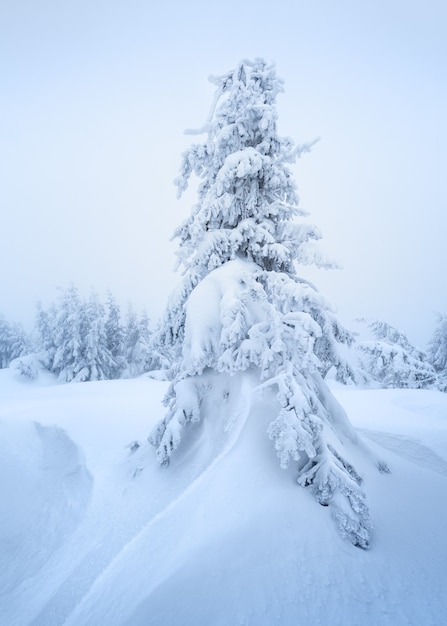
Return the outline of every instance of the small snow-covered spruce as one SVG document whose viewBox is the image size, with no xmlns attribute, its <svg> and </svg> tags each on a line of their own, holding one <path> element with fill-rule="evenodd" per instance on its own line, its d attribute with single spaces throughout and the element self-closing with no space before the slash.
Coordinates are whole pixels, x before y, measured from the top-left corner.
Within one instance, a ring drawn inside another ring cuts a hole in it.
<svg viewBox="0 0 447 626">
<path fill-rule="evenodd" d="M 56 349 L 55 339 L 57 308 L 53 303 L 48 309 L 44 309 L 41 302 L 37 302 L 37 306 L 35 321 L 35 334 L 34 347 L 40 354 L 41 361 L 43 366 L 50 371 L 52 371 L 52 366 Z"/>
<path fill-rule="evenodd" d="M 87 325 L 86 320 L 85 304 L 82 300 L 76 287 L 72 284 L 67 290 L 62 290 L 57 304 L 53 330 L 54 356 L 50 368 L 58 377 L 60 381 L 66 382 L 87 380 L 85 361 L 84 339 Z"/>
<path fill-rule="evenodd" d="M 127 364 L 127 372 L 130 377 L 135 377 L 154 369 L 154 353 L 152 349 L 152 336 L 149 318 L 145 310 L 138 318 L 131 305 L 129 305 L 127 316 L 127 322 L 124 335 L 125 352 Z"/>
<path fill-rule="evenodd" d="M 104 305 L 102 305 L 96 292 L 92 291 L 89 299 L 84 305 L 84 322 L 85 326 L 82 330 L 84 367 L 77 380 L 87 380 L 91 381 L 98 380 L 105 380 L 115 378 L 117 370 L 117 364 L 110 351 L 106 330 L 106 322 Z"/>
<path fill-rule="evenodd" d="M 112 359 L 112 363 L 109 370 L 110 378 L 119 378 L 122 374 L 126 367 L 125 349 L 125 332 L 121 320 L 121 313 L 120 308 L 113 294 L 109 291 L 107 294 L 106 308 L 107 312 L 104 327 L 105 332 L 107 349 Z"/>
<path fill-rule="evenodd" d="M 443 315 L 439 314 L 437 324 L 429 343 L 427 351 L 429 361 L 432 365 L 440 378 L 441 387 L 445 392 L 447 389 L 447 314 Z"/>
<path fill-rule="evenodd" d="M 30 341 L 23 328 L 20 324 L 8 321 L 4 317 L 0 315 L 0 369 L 8 367 L 11 362 L 18 357 L 28 353 L 30 346 Z"/>
<path fill-rule="evenodd" d="M 361 354 L 364 368 L 374 381 L 386 388 L 408 388 L 412 389 L 433 388 L 440 388 L 439 378 L 426 353 L 411 344 L 406 335 L 387 323 L 378 320 L 372 321 L 361 319 L 357 321 L 368 326 L 373 338 L 359 341 L 357 347 Z"/>
<path fill-rule="evenodd" d="M 183 156 L 180 175 L 176 182 L 180 194 L 186 189 L 191 173 L 199 176 L 198 200 L 189 217 L 174 233 L 179 240 L 178 264 L 184 277 L 169 302 L 166 314 L 158 332 L 158 345 L 168 344 L 172 381 L 166 398 L 167 414 L 156 426 L 148 439 L 156 446 L 159 462 L 166 466 L 189 426 L 203 418 L 204 399 L 212 396 L 215 377 L 247 371 L 258 379 L 258 387 L 274 393 L 277 410 L 268 429 L 282 467 L 295 463 L 298 483 L 310 491 L 321 505 L 329 505 L 339 531 L 355 545 L 365 548 L 370 544 L 371 525 L 359 474 L 347 458 L 350 447 L 362 446 L 346 415 L 323 381 L 320 371 L 337 362 L 337 342 L 345 338 L 325 300 L 312 284 L 298 277 L 295 264 L 325 264 L 314 244 L 321 235 L 316 227 L 294 220 L 305 213 L 298 207 L 298 197 L 289 167 L 311 144 L 297 147 L 291 139 L 278 137 L 275 98 L 284 88 L 272 65 L 258 58 L 255 62 L 242 61 L 234 71 L 212 80 L 217 89 L 209 119 L 203 130 L 208 136 L 202 144 L 194 144 Z"/>
</svg>

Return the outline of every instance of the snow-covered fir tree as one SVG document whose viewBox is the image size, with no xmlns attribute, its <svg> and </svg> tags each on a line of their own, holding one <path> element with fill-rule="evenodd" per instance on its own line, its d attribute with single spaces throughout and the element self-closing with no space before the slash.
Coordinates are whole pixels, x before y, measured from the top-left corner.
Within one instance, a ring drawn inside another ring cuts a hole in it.
<svg viewBox="0 0 447 626">
<path fill-rule="evenodd" d="M 84 369 L 85 365 L 83 349 L 83 339 L 86 329 L 86 316 L 85 307 L 82 301 L 77 288 L 73 285 L 61 293 L 54 320 L 54 356 L 49 370 L 57 374 L 59 379 L 64 382 L 78 382 L 86 380 Z"/>
<path fill-rule="evenodd" d="M 129 302 L 127 311 L 125 331 L 124 332 L 124 337 L 125 353 L 127 362 L 129 362 L 134 345 L 137 343 L 138 339 L 137 316 L 133 307 Z"/>
<path fill-rule="evenodd" d="M 128 375 L 132 377 L 137 376 L 149 371 L 154 368 L 153 360 L 152 337 L 149 318 L 145 311 L 138 317 L 132 307 L 129 305 L 127 317 L 127 324 L 125 334 L 126 359 L 127 363 Z"/>
<path fill-rule="evenodd" d="M 35 339 L 36 349 L 43 352 L 46 365 L 49 369 L 53 361 L 55 350 L 55 346 L 56 312 L 56 308 L 54 304 L 47 309 L 44 309 L 41 302 L 37 302 L 37 307 L 35 321 Z"/>
<path fill-rule="evenodd" d="M 439 381 L 435 370 L 429 361 L 426 353 L 412 345 L 406 335 L 387 323 L 380 321 L 369 321 L 362 319 L 357 321 L 367 326 L 372 334 L 371 338 L 358 341 L 357 347 L 361 354 L 363 366 L 373 380 L 386 388 L 439 388 Z"/>
<path fill-rule="evenodd" d="M 150 440 L 157 448 L 159 463 L 166 464 L 194 422 L 202 421 L 204 400 L 216 395 L 215 402 L 221 402 L 218 378 L 243 372 L 258 380 L 257 384 L 276 396 L 276 408 L 268 432 L 283 468 L 294 463 L 298 483 L 312 493 L 320 504 L 329 505 L 340 532 L 354 544 L 365 548 L 369 545 L 371 526 L 360 477 L 347 456 L 350 447 L 362 446 L 343 409 L 338 405 L 323 380 L 320 371 L 343 361 L 337 351 L 337 342 L 345 338 L 326 301 L 313 285 L 297 276 L 297 264 L 326 264 L 314 242 L 321 237 L 316 227 L 295 219 L 305 214 L 299 207 L 296 187 L 289 167 L 310 145 L 296 146 L 291 139 L 280 137 L 277 132 L 276 97 L 284 88 L 272 65 L 258 59 L 240 63 L 235 70 L 212 80 L 217 89 L 209 118 L 201 132 L 207 134 L 203 143 L 195 143 L 183 156 L 180 175 L 176 181 L 179 195 L 185 190 L 192 173 L 199 177 L 198 200 L 189 217 L 174 233 L 179 240 L 178 262 L 183 274 L 180 285 L 172 296 L 156 342 L 157 347 L 168 346 L 172 381 L 166 400 L 167 414 L 151 433 Z"/>
<path fill-rule="evenodd" d="M 109 291 L 107 295 L 107 315 L 105 323 L 106 342 L 107 348 L 114 362 L 111 372 L 111 378 L 119 378 L 122 374 L 126 367 L 126 362 L 125 353 L 126 349 L 125 344 L 125 332 L 121 320 L 121 310 L 113 294 Z"/>
<path fill-rule="evenodd" d="M 0 316 L 0 369 L 8 367 L 11 361 L 22 355 L 27 354 L 30 348 L 30 340 L 23 328 L 20 324 L 8 321 L 2 316 Z"/>
<path fill-rule="evenodd" d="M 447 376 L 447 314 L 442 315 L 439 313 L 436 327 L 430 340 L 427 351 L 429 360 L 437 372 Z"/>
<path fill-rule="evenodd" d="M 107 338 L 105 322 L 105 311 L 104 307 L 99 300 L 98 295 L 93 290 L 88 301 L 84 306 L 84 327 L 81 334 L 82 340 L 82 347 L 81 352 L 83 359 L 83 368 L 78 375 L 78 380 L 105 380 L 114 378 L 117 370 L 117 364 L 110 351 Z"/>
<path fill-rule="evenodd" d="M 442 391 L 447 392 L 447 315 L 438 314 L 437 324 L 428 345 L 427 352 L 428 359 L 434 368 L 438 377 L 439 387 Z"/>
</svg>

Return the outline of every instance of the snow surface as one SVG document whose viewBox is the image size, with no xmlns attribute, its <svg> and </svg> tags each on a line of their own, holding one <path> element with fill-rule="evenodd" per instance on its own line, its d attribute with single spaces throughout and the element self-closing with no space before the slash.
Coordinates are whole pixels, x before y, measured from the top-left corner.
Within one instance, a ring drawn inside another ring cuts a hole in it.
<svg viewBox="0 0 447 626">
<path fill-rule="evenodd" d="M 150 378 L 60 385 L 41 373 L 36 381 L 25 383 L 15 379 L 12 369 L 0 370 L 0 625 L 71 626 L 226 625 L 410 625 L 439 626 L 447 621 L 447 541 L 445 532 L 447 481 L 447 395 L 436 391 L 359 389 L 330 383 L 332 391 L 372 450 L 389 464 L 392 474 L 380 474 L 359 451 L 355 463 L 362 475 L 375 528 L 371 549 L 365 552 L 340 539 L 327 508 L 319 506 L 310 494 L 295 484 L 293 469 L 281 470 L 266 431 L 270 417 L 269 397 L 256 396 L 248 403 L 251 382 L 247 373 L 226 378 L 234 393 L 222 396 L 222 405 L 208 408 L 207 420 L 193 426 L 194 436 L 184 441 L 167 469 L 158 466 L 154 449 L 144 443 L 151 428 L 164 414 L 162 399 L 168 383 Z M 131 445 L 136 439 L 144 444 L 135 450 Z"/>
</svg>

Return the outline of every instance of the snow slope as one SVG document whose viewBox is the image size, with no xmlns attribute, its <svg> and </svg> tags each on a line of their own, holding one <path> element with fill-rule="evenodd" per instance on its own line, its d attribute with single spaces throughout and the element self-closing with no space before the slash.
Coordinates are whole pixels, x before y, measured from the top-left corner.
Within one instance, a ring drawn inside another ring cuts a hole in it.
<svg viewBox="0 0 447 626">
<path fill-rule="evenodd" d="M 447 396 L 439 392 L 416 390 L 361 390 L 331 384 L 332 389 L 372 450 L 389 464 L 392 474 L 380 474 L 368 459 L 355 458 L 356 467 L 362 474 L 375 529 L 372 547 L 365 552 L 340 539 L 327 508 L 319 506 L 310 494 L 295 484 L 292 470 L 281 470 L 265 431 L 270 420 L 269 397 L 256 397 L 251 405 L 245 401 L 252 381 L 244 375 L 223 379 L 221 406 L 207 406 L 207 420 L 196 426 L 195 436 L 183 442 L 167 470 L 157 465 L 153 448 L 144 445 L 134 452 L 127 445 L 136 439 L 143 443 L 153 424 L 163 415 L 162 399 L 167 384 L 147 378 L 56 386 L 49 377 L 28 384 L 15 380 L 10 369 L 0 373 L 0 624 L 46 626 L 179 625 L 186 626 L 249 624 L 257 626 L 310 624 L 369 625 L 442 625 L 447 619 L 447 543 L 445 531 L 447 480 Z"/>
</svg>

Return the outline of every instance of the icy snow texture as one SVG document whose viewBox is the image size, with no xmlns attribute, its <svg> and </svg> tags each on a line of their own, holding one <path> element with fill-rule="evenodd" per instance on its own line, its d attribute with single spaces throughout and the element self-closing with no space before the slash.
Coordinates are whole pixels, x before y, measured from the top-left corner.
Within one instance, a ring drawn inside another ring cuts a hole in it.
<svg viewBox="0 0 447 626">
<path fill-rule="evenodd" d="M 371 447 L 385 457 L 394 472 L 388 476 L 376 472 L 359 451 L 354 463 L 364 477 L 377 531 L 370 551 L 359 550 L 341 540 L 328 520 L 330 509 L 319 506 L 305 491 L 295 489 L 292 470 L 280 470 L 265 434 L 275 400 L 266 391 L 249 409 L 241 404 L 241 376 L 227 377 L 219 405 L 205 407 L 209 418 L 195 425 L 197 447 L 184 446 L 172 460 L 169 475 L 141 448 L 134 454 L 124 445 L 146 435 L 148 414 L 153 424 L 163 415 L 160 401 L 167 384 L 145 379 L 38 387 L 45 383 L 18 383 L 9 369 L 0 371 L 0 439 L 3 453 L 2 460 L 0 539 L 2 546 L 25 543 L 46 556 L 38 562 L 31 552 L 0 553 L 0 580 L 3 591 L 0 604 L 0 623 L 10 626 L 87 626 L 106 624 L 110 626 L 227 626 L 231 624 L 273 625 L 326 624 L 337 626 L 440 626 L 446 620 L 447 548 L 445 537 L 447 470 L 447 395 L 433 390 L 361 390 L 331 384 L 331 391 L 341 401 L 353 423 L 371 439 Z M 61 503 L 51 489 L 63 483 L 72 461 L 62 459 L 68 448 L 84 461 L 92 478 L 86 482 L 73 478 Z M 57 437 L 46 437 L 46 456 L 62 461 L 52 466 L 48 488 L 35 491 L 36 481 L 45 484 L 45 470 L 36 463 L 43 445 L 34 423 L 37 419 L 46 433 L 67 433 Z M 49 509 L 57 514 L 50 533 L 41 523 Z M 4 490 L 7 483 L 19 486 L 17 493 Z M 15 516 L 13 534 L 8 516 Z"/>
<path fill-rule="evenodd" d="M 45 426 L 35 422 L 23 422 L 12 419 L 0 420 L 0 462 L 2 514 L 0 545 L 1 562 L 0 595 L 10 592 L 24 579 L 34 575 L 75 529 L 87 507 L 92 487 L 90 475 L 85 466 L 82 454 L 63 429 L 55 426 Z"/>
</svg>

